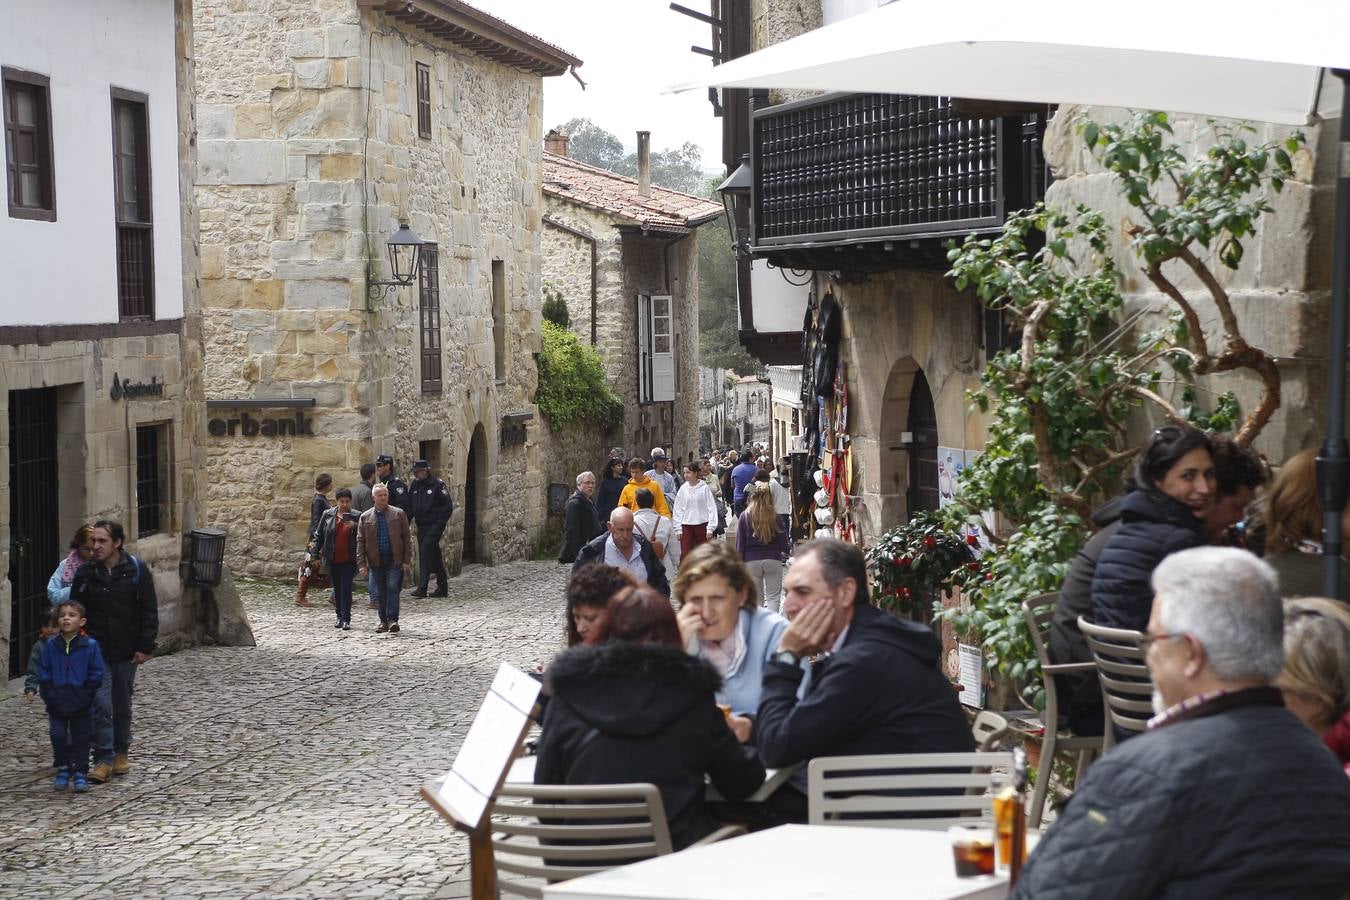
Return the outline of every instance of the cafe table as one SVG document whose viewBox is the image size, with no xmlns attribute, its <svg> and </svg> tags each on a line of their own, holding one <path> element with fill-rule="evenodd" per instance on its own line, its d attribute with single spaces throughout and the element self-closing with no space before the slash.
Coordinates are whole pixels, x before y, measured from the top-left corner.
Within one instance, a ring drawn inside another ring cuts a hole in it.
<svg viewBox="0 0 1350 900">
<path fill-rule="evenodd" d="M 949 840 L 945 831 L 837 826 L 787 825 L 662 856 L 545 887 L 543 893 L 545 900 L 742 900 L 897 900 L 1005 899 L 1008 892 L 1006 875 L 956 877 Z"/>
<path fill-rule="evenodd" d="M 770 768 L 766 769 L 766 776 L 764 784 L 743 802 L 763 802 L 781 786 L 800 768 L 799 764 L 776 769 Z M 506 783 L 525 784 L 533 784 L 535 767 L 537 756 L 530 755 L 517 758 L 513 763 L 507 774 Z M 711 801 L 719 801 L 724 799 L 710 782 L 707 787 L 706 798 Z"/>
</svg>

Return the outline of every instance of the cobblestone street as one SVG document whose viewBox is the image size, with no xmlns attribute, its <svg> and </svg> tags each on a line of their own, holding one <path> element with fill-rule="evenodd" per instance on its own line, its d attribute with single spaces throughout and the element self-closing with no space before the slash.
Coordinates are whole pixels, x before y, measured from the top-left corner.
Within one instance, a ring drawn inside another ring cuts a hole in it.
<svg viewBox="0 0 1350 900">
<path fill-rule="evenodd" d="M 448 768 L 499 661 L 527 668 L 547 659 L 560 645 L 565 569 L 554 562 L 523 562 L 494 567 L 471 566 L 450 582 L 451 599 L 404 600 L 399 635 L 375 635 L 376 616 L 358 593 L 351 632 L 335 631 L 323 591 L 311 593 L 311 609 L 293 606 L 293 586 L 241 584 L 258 646 L 254 648 L 197 648 L 153 660 L 138 670 L 131 774 L 82 795 L 52 793 L 46 721 L 40 702 L 28 704 L 15 681 L 0 703 L 5 745 L 0 761 L 0 896 L 71 896 L 466 897 L 467 845 L 417 797 L 420 785 Z"/>
</svg>

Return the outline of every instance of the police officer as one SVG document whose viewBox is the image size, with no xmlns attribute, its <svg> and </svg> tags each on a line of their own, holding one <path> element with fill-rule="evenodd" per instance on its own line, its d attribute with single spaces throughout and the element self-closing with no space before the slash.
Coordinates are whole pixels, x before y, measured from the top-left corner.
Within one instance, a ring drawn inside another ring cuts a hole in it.
<svg viewBox="0 0 1350 900">
<path fill-rule="evenodd" d="M 409 506 L 405 508 L 417 527 L 419 555 L 419 582 L 417 588 L 409 595 L 415 598 L 426 598 L 430 577 L 434 572 L 438 586 L 431 597 L 448 597 L 447 574 L 441 553 L 440 540 L 453 511 L 453 503 L 447 486 L 442 480 L 431 475 L 427 460 L 417 460 L 413 465 L 413 484 L 409 494 Z"/>
<path fill-rule="evenodd" d="M 386 486 L 389 491 L 389 500 L 390 504 L 398 507 L 410 516 L 410 498 L 408 486 L 404 481 L 394 474 L 392 456 L 385 454 L 380 454 L 376 460 L 376 475 L 378 482 Z"/>
</svg>

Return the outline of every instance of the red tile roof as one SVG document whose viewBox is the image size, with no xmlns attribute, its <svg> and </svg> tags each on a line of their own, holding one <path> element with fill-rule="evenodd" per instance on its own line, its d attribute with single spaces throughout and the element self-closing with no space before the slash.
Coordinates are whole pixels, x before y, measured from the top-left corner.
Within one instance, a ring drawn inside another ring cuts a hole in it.
<svg viewBox="0 0 1350 900">
<path fill-rule="evenodd" d="M 543 189 L 545 194 L 608 213 L 619 219 L 621 224 L 632 224 L 660 230 L 684 231 L 722 215 L 723 209 L 718 203 L 652 184 L 649 197 L 639 196 L 637 180 L 546 151 L 543 155 Z"/>
</svg>

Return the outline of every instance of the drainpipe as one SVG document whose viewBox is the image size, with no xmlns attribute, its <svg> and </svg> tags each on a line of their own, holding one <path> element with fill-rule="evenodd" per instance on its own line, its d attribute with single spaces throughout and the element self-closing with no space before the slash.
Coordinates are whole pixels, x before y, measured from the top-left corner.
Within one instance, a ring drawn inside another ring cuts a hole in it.
<svg viewBox="0 0 1350 900">
<path fill-rule="evenodd" d="M 588 243 L 590 251 L 590 265 L 591 269 L 590 280 L 590 344 L 594 347 L 598 343 L 597 326 L 598 299 L 597 295 L 598 273 L 597 240 L 586 232 L 573 228 L 546 214 L 543 218 L 544 223 L 570 234 Z"/>
</svg>

